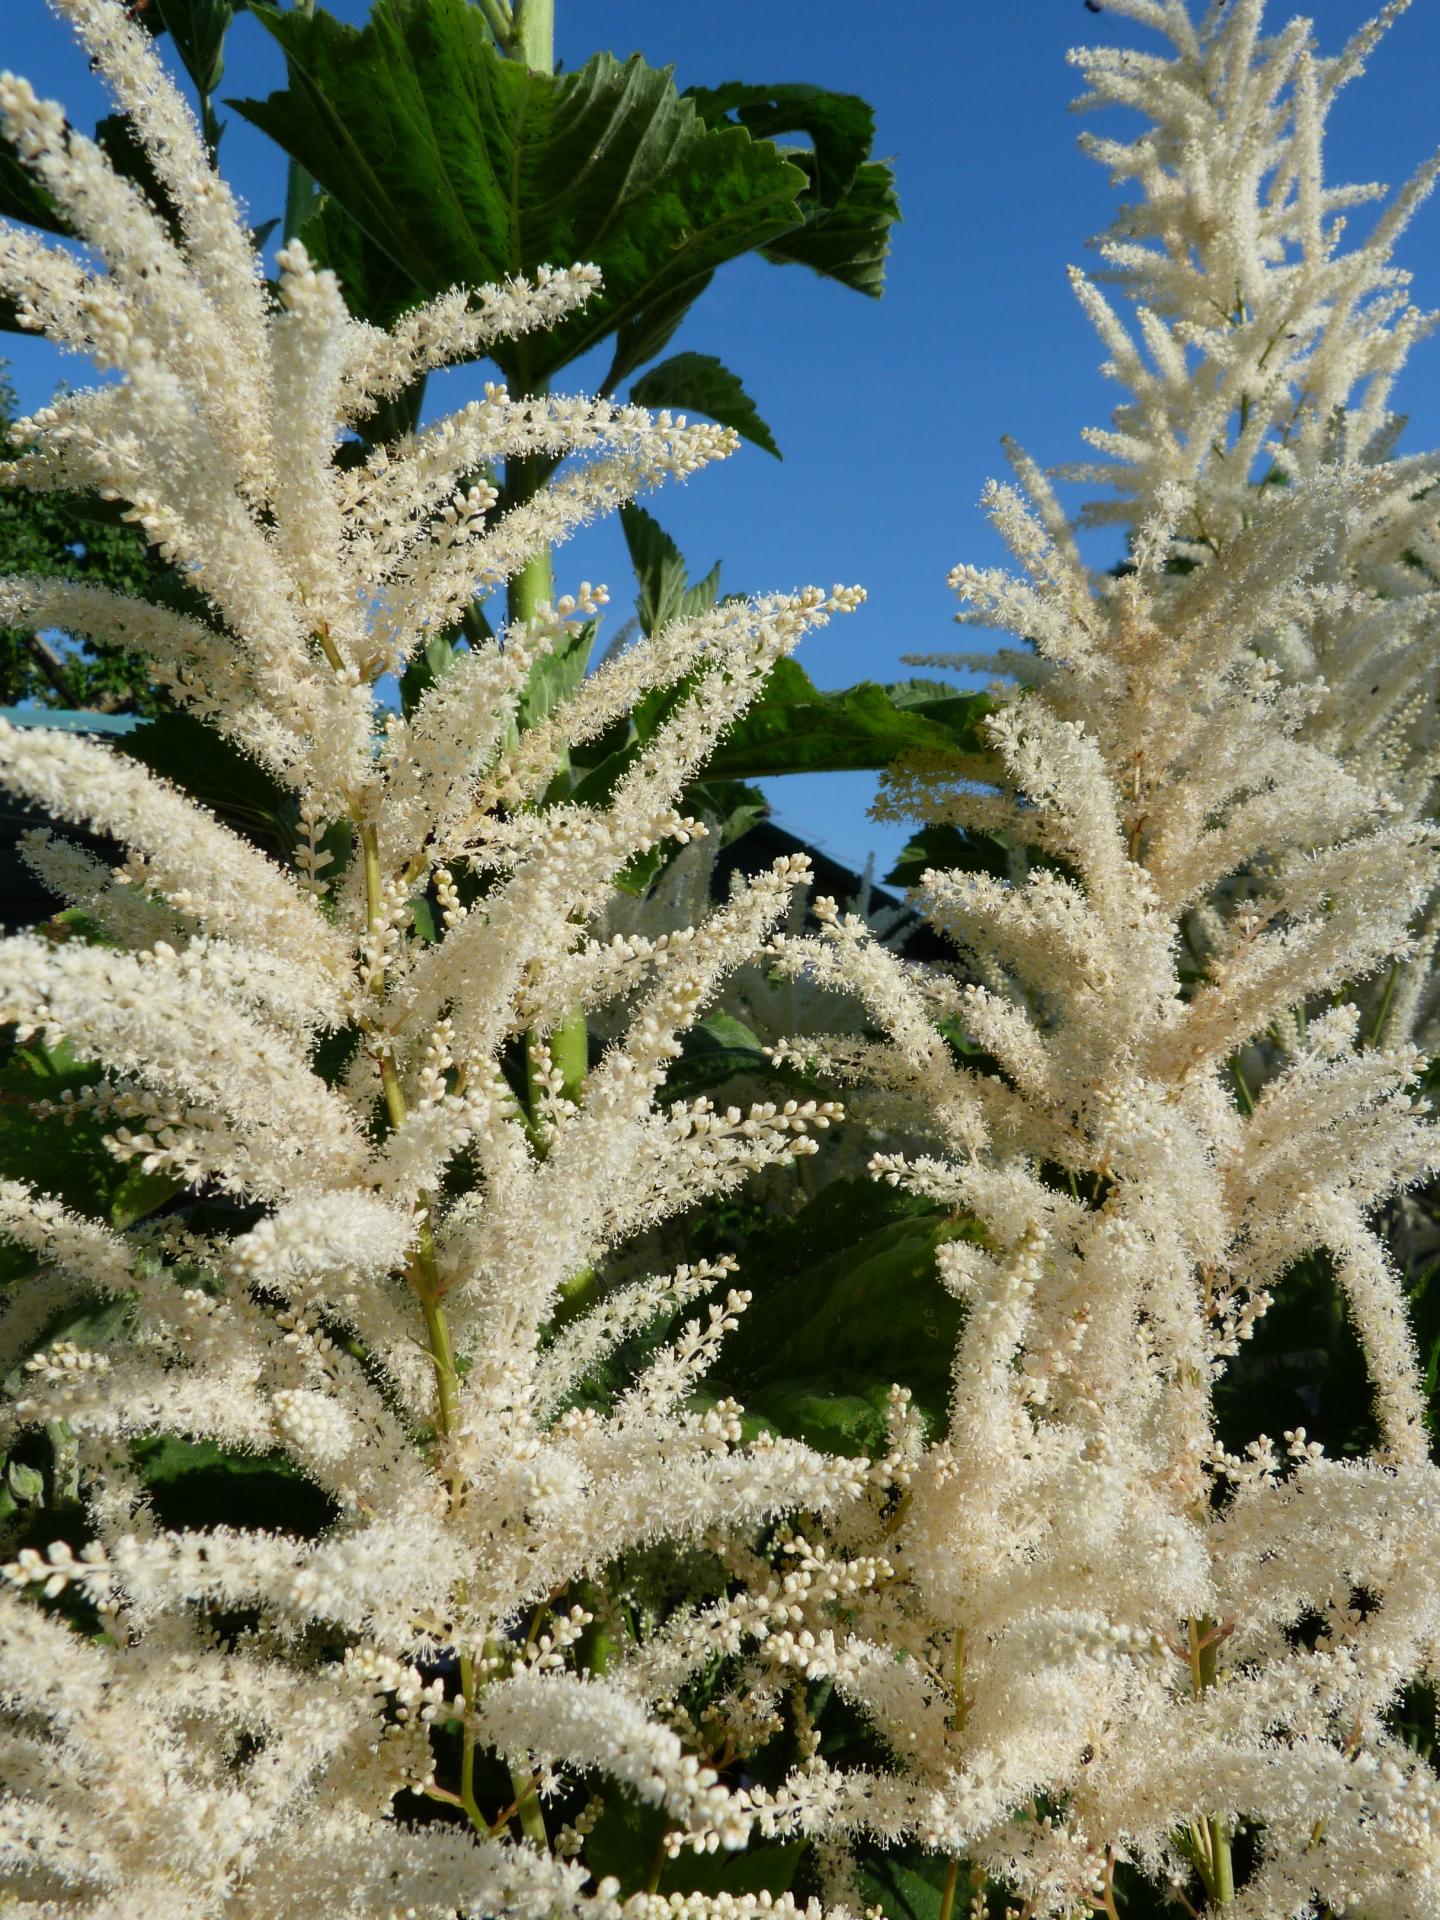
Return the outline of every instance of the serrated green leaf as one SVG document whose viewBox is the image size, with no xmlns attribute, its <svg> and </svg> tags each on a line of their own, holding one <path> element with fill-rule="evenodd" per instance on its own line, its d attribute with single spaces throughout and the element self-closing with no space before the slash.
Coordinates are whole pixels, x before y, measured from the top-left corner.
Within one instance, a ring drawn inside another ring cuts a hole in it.
<svg viewBox="0 0 1440 1920">
<path fill-rule="evenodd" d="M 340 282 L 348 310 L 354 317 L 388 330 L 404 312 L 423 301 L 424 293 L 413 277 L 330 196 L 322 193 L 297 234 L 316 266 L 333 269 Z M 394 437 L 378 433 L 377 438 Z M 373 423 L 366 421 L 367 432 Z"/>
<path fill-rule="evenodd" d="M 748 128 L 756 138 L 777 139 L 788 133 L 808 134 L 813 146 L 816 196 L 824 206 L 835 206 L 852 187 L 857 171 L 869 157 L 875 129 L 873 109 L 862 98 L 803 83 L 784 83 L 771 86 L 732 81 L 715 88 L 690 88 L 687 93 L 711 127 L 732 119 Z"/>
<path fill-rule="evenodd" d="M 920 750 L 970 759 L 989 751 L 979 724 L 992 707 L 984 693 L 948 695 L 928 702 L 909 697 L 898 703 L 888 688 L 870 682 L 837 691 L 819 690 L 796 662 L 782 659 L 772 670 L 758 699 L 747 709 L 707 759 L 703 777 L 753 779 L 786 773 L 876 770 L 889 766 L 904 752 Z"/>
<path fill-rule="evenodd" d="M 576 632 L 533 663 L 517 706 L 516 717 L 522 732 L 538 725 L 577 690 L 585 678 L 598 629 L 598 623 L 592 620 L 584 623 Z"/>
<path fill-rule="evenodd" d="M 225 37 L 235 13 L 245 6 L 247 0 L 154 0 L 160 20 L 171 35 L 181 61 L 199 91 L 207 95 L 215 93 L 223 76 L 223 49 Z"/>
<path fill-rule="evenodd" d="M 727 847 L 770 815 L 770 807 L 762 792 L 754 787 L 738 781 L 704 781 L 692 783 L 685 789 L 682 798 L 682 810 L 691 816 L 704 817 L 720 849 Z"/>
<path fill-rule="evenodd" d="M 603 290 L 561 326 L 501 345 L 493 354 L 512 382 L 528 390 L 627 322 L 657 311 L 719 265 L 788 232 L 800 222 L 804 172 L 741 127 L 709 128 L 667 72 L 600 53 L 571 75 L 547 76 L 496 54 L 479 11 L 458 0 L 380 0 L 364 30 L 351 28 L 328 14 L 255 9 L 285 51 L 291 84 L 266 100 L 233 104 L 304 165 L 339 206 L 429 297 L 454 284 L 477 285 L 579 259 L 594 261 L 603 273 Z"/>
<path fill-rule="evenodd" d="M 718 565 L 697 590 L 689 587 L 687 565 L 677 545 L 648 511 L 631 502 L 620 508 L 620 518 L 637 584 L 636 610 L 642 631 L 649 636 L 676 618 L 706 610 L 718 591 Z M 703 599 L 713 580 L 714 589 Z M 687 595 L 698 596 L 687 604 Z"/>
<path fill-rule="evenodd" d="M 948 870 L 983 872 L 1004 880 L 1010 875 L 1010 854 L 1004 843 L 993 836 L 948 825 L 930 825 L 917 832 L 904 847 L 886 878 L 886 884 L 910 889 L 919 886 L 926 870 L 933 868 Z"/>
<path fill-rule="evenodd" d="M 802 264 L 861 293 L 877 298 L 883 293 L 885 261 L 889 255 L 891 228 L 901 220 L 892 167 L 882 162 L 868 162 L 858 170 L 853 186 L 837 206 L 819 211 L 812 219 L 761 249 L 765 258 L 777 264 Z"/>
<path fill-rule="evenodd" d="M 704 414 L 778 458 L 782 457 L 774 438 L 740 379 L 715 356 L 684 351 L 649 369 L 632 387 L 630 397 L 637 404 L 650 409 L 691 410 Z"/>
<path fill-rule="evenodd" d="M 732 82 L 717 89 L 693 89 L 691 95 L 711 125 L 727 124 L 732 116 L 759 137 L 775 139 L 788 132 L 804 133 L 812 140 L 812 151 L 789 149 L 789 157 L 807 173 L 807 187 L 800 199 L 803 223 L 761 250 L 776 264 L 799 263 L 867 295 L 880 296 L 891 230 L 900 217 L 891 166 L 870 158 L 874 116 L 864 100 L 804 85 L 759 86 Z"/>
<path fill-rule="evenodd" d="M 865 1181 L 834 1181 L 784 1226 L 750 1236 L 743 1252 L 743 1279 L 755 1302 L 723 1349 L 721 1369 L 741 1402 L 791 1432 L 785 1421 L 812 1422 L 811 1431 L 857 1434 L 893 1383 L 908 1387 L 932 1425 L 942 1421 L 950 1393 L 950 1362 L 961 1317 L 959 1303 L 941 1287 L 935 1268 L 935 1247 L 965 1229 L 941 1208 Z"/>
<path fill-rule="evenodd" d="M 672 338 L 691 307 L 713 278 L 713 272 L 707 272 L 681 283 L 646 308 L 623 321 L 617 329 L 612 363 L 600 390 L 610 395 L 630 373 L 662 351 Z"/>
</svg>

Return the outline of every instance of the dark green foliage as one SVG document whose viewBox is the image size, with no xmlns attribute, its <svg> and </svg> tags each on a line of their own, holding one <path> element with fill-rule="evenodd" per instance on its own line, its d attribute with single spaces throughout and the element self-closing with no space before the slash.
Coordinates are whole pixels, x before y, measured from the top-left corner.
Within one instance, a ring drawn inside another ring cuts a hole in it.
<svg viewBox="0 0 1440 1920">
<path fill-rule="evenodd" d="M 906 1386 L 933 1429 L 943 1424 L 949 1396 L 951 1360 L 960 1320 L 959 1303 L 939 1285 L 934 1258 L 937 1245 L 961 1230 L 944 1209 L 873 1181 L 832 1181 L 792 1219 L 748 1236 L 743 1247 L 743 1282 L 755 1297 L 738 1330 L 728 1338 L 718 1364 L 726 1385 L 747 1408 L 783 1430 L 835 1452 L 872 1452 L 883 1445 L 885 1410 L 891 1383 Z"/>
<path fill-rule="evenodd" d="M 809 186 L 801 198 L 803 220 L 795 229 L 761 250 L 776 263 L 798 262 L 872 297 L 881 294 L 891 228 L 900 218 L 891 165 L 869 158 L 874 132 L 874 113 L 864 99 L 799 83 L 769 87 L 733 82 L 714 89 L 696 88 L 689 91 L 709 125 L 740 124 L 759 138 L 781 141 L 786 134 L 799 133 L 810 138 L 812 148 L 782 147 L 788 158 L 806 171 Z"/>
<path fill-rule="evenodd" d="M 52 1051 L 37 1039 L 8 1047 L 0 1074 L 0 1178 L 22 1181 L 40 1192 L 54 1195 L 74 1210 L 120 1229 L 152 1212 L 178 1191 L 175 1181 L 115 1161 L 102 1144 L 105 1126 L 85 1114 L 69 1121 L 60 1117 L 37 1119 L 30 1109 L 35 1101 L 59 1102 L 93 1084 L 101 1074 L 96 1064 L 78 1061 L 65 1041 Z M 0 1243 L 0 1277 L 30 1268 L 31 1256 Z"/>
<path fill-rule="evenodd" d="M 719 588 L 719 563 L 701 581 L 691 586 L 685 561 L 677 545 L 650 513 L 632 502 L 621 507 L 620 518 L 637 584 L 636 613 L 642 632 L 649 636 L 674 619 L 692 617 L 715 605 Z"/>
<path fill-rule="evenodd" d="M 631 388 L 631 400 L 652 410 L 697 411 L 732 429 L 754 444 L 780 458 L 780 449 L 739 378 L 715 356 L 685 351 L 650 368 Z"/>
<path fill-rule="evenodd" d="M 289 862 L 297 841 L 297 801 L 258 764 L 189 713 L 167 707 L 125 739 L 124 751 L 210 809 L 222 822 L 284 864 Z M 344 822 L 331 827 L 323 840 L 334 861 L 324 872 L 332 883 L 342 873 L 350 848 L 350 829 Z"/>
<path fill-rule="evenodd" d="M 329 1498 L 280 1453 L 239 1453 L 208 1441 L 189 1441 L 167 1434 L 140 1439 L 132 1448 L 160 1524 L 178 1530 L 214 1526 L 218 1512 L 230 1526 L 314 1537 L 337 1517 Z"/>
<path fill-rule="evenodd" d="M 910 750 L 957 757 L 983 753 L 986 743 L 979 725 L 992 706 L 982 693 L 915 692 L 916 682 L 885 686 L 867 682 L 836 692 L 818 689 L 798 664 L 789 659 L 778 662 L 760 695 L 715 750 L 706 766 L 709 775 L 750 780 L 784 773 L 882 770 Z"/>
<path fill-rule="evenodd" d="M 148 599 L 161 599 L 170 571 L 149 553 L 140 534 L 102 502 L 79 496 L 0 487 L 0 575 L 22 574 L 71 579 Z M 0 706 L 32 700 L 46 706 L 114 712 L 155 713 L 161 704 L 144 667 L 123 652 L 84 641 L 69 644 L 25 629 L 0 628 Z M 11 459 L 20 451 L 10 436 L 16 402 L 9 382 L 0 373 L 0 458 Z M 6 177 L 6 156 L 0 152 L 0 199 Z"/>
<path fill-rule="evenodd" d="M 987 873 L 1002 880 L 1010 878 L 1010 854 L 1004 844 L 996 837 L 949 825 L 931 825 L 918 830 L 906 844 L 886 878 L 886 883 L 908 889 L 918 887 L 926 870 L 931 869 Z"/>
<path fill-rule="evenodd" d="M 155 24 L 169 31 L 184 67 L 200 95 L 214 95 L 223 77 L 223 54 L 224 40 L 235 14 L 245 8 L 246 0 L 154 0 Z"/>
<path fill-rule="evenodd" d="M 476 285 L 578 260 L 594 261 L 605 276 L 603 292 L 560 328 L 503 345 L 495 356 L 510 380 L 528 391 L 626 322 L 634 324 L 716 267 L 800 225 L 804 171 L 741 128 L 711 130 L 665 71 L 599 53 L 577 72 L 555 78 L 499 56 L 479 13 L 461 0 L 380 0 L 364 30 L 348 27 L 330 15 L 255 9 L 286 51 L 291 84 L 267 100 L 234 103 L 312 174 L 338 209 L 410 279 L 410 299 L 430 297 L 454 284 Z"/>
</svg>

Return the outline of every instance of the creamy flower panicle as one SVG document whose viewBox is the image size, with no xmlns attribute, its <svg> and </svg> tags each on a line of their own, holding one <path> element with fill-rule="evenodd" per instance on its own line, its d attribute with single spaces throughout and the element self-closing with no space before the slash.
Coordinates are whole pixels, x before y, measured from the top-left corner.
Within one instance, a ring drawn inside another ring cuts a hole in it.
<svg viewBox="0 0 1440 1920">
<path fill-rule="evenodd" d="M 835 1899 L 859 1905 L 853 1847 L 905 1840 L 950 1856 L 961 1901 L 979 1873 L 1000 1881 L 1036 1915 L 1114 1909 L 1115 1866 L 1129 1861 L 1185 1899 L 1265 1920 L 1344 1911 L 1399 1918 L 1440 1912 L 1440 1777 L 1390 1729 L 1406 1686 L 1433 1680 L 1440 1633 L 1440 1492 L 1402 1279 L 1372 1220 L 1377 1204 L 1437 1170 L 1440 1143 L 1416 1085 L 1433 1029 L 1437 457 L 1395 455 L 1389 381 L 1429 321 L 1410 309 L 1388 249 L 1434 174 L 1431 166 L 1346 248 L 1336 212 L 1375 193 L 1321 182 L 1323 113 L 1379 31 L 1324 61 L 1303 21 L 1264 37 L 1256 0 L 1190 13 L 1178 0 L 1114 0 L 1172 42 L 1165 53 L 1079 53 L 1094 103 L 1141 110 L 1139 137 L 1090 145 L 1136 197 L 1099 246 L 1105 275 L 1137 306 L 1133 330 L 1088 280 L 1078 284 L 1127 396 L 1086 470 L 1120 497 L 1078 517 L 1127 530 L 1126 566 L 1095 576 L 1047 479 L 1024 454 L 987 502 L 1019 570 L 955 569 L 962 620 L 1024 638 L 1001 656 L 989 756 L 955 774 L 916 762 L 888 777 L 885 811 L 990 838 L 988 869 L 933 868 L 915 898 L 965 961 L 955 973 L 909 967 L 831 906 L 821 940 L 791 942 L 784 965 L 860 998 L 872 1037 L 798 1038 L 782 1055 L 829 1071 L 915 1146 L 876 1155 L 875 1177 L 948 1206 L 983 1231 L 940 1248 L 940 1277 L 965 1306 L 947 1426 L 929 1435 L 902 1395 L 892 1408 L 903 1498 L 875 1493 L 794 1543 L 760 1627 L 734 1602 L 727 1630 L 751 1634 L 751 1686 L 829 1679 L 883 1740 L 891 1765 L 857 1773 L 814 1753 L 760 1808 L 767 1832 L 813 1836 L 826 1851 Z M 1368 1457 L 1333 1461 L 1300 1429 L 1228 1454 L 1216 1439 L 1214 1393 L 1304 1256 L 1330 1260 L 1369 1374 L 1377 1443 Z M 680 1625 L 670 1683 L 705 1658 L 707 1640 Z"/>
<path fill-rule="evenodd" d="M 117 870 L 47 829 L 25 842 L 36 873 L 104 937 L 0 942 L 0 1018 L 102 1063 L 104 1077 L 53 1111 L 99 1121 L 118 1160 L 239 1204 L 232 1233 L 167 1222 L 116 1232 L 12 1181 L 0 1186 L 0 1229 L 36 1261 L 4 1306 L 6 1350 L 32 1351 L 3 1432 L 64 1420 L 75 1435 L 92 1544 L 21 1553 L 0 1603 L 0 1884 L 13 1911 L 120 1917 L 619 1913 L 616 1887 L 545 1844 L 535 1785 L 593 1776 L 662 1808 L 676 1850 L 743 1846 L 755 1816 L 635 1684 L 578 1655 L 590 1614 L 573 1598 L 627 1550 L 752 1532 L 784 1509 L 853 1499 L 872 1470 L 784 1440 L 741 1446 L 738 1410 L 694 1391 L 747 1298 L 726 1259 L 585 1298 L 584 1277 L 632 1234 L 812 1148 L 838 1108 L 816 1099 L 730 1111 L 655 1097 L 684 1036 L 733 970 L 763 950 L 808 869 L 783 859 L 694 926 L 620 956 L 597 929 L 619 872 L 640 854 L 704 830 L 680 811 L 681 791 L 780 656 L 859 595 L 849 588 L 730 603 L 625 649 L 527 733 L 517 718 L 530 673 L 603 605 L 589 584 L 466 649 L 405 717 L 386 708 L 381 685 L 482 595 L 588 519 L 733 450 L 730 431 L 591 399 L 510 396 L 502 387 L 397 442 L 366 451 L 351 430 L 424 373 L 565 317 L 599 284 L 586 265 L 439 298 L 383 333 L 350 317 L 337 282 L 291 240 L 270 291 L 240 211 L 208 161 L 193 117 L 120 0 L 57 0 L 133 125 L 175 215 L 176 229 L 23 79 L 0 76 L 0 125 L 87 252 L 4 228 L 0 283 L 25 323 L 118 377 L 21 422 L 10 485 L 93 491 L 119 504 L 191 590 L 192 614 L 61 581 L 0 580 L 0 620 L 59 626 L 141 655 L 160 686 L 258 762 L 296 801 L 298 851 L 285 868 L 125 754 L 70 737 L 0 727 L 0 772 L 13 793 L 121 844 Z M 320 1492 L 330 1518 L 316 1535 L 160 1524 L 129 1445 L 155 1433 L 283 1457 Z M 676 688 L 672 710 L 602 805 L 542 804 L 565 749 L 596 738 L 645 693 Z M 575 1387 L 633 1333 L 695 1307 L 605 1414 L 575 1406 Z M 68 1308 L 97 1294 L 124 1304 L 124 1331 L 104 1350 L 39 1339 Z M 605 1004 L 614 1036 L 587 1070 L 556 1066 L 548 1035 Z M 563 463 L 547 487 L 505 512 L 479 473 L 529 454 Z M 473 1752 L 508 1763 L 519 1814 L 475 1801 Z M 795 1912 L 793 1901 L 722 1895 L 679 1902 L 695 1916 Z M 462 1787 L 437 1784 L 432 1724 L 462 1722 Z M 442 929 L 431 945 L 415 937 L 412 902 L 434 880 Z M 96 1641 L 34 1603 L 65 1595 L 105 1629 Z M 533 1096 L 524 1110 L 504 1063 L 527 1040 Z M 319 1042 L 353 1036 L 348 1068 L 319 1072 Z M 338 879 L 325 836 L 347 826 L 354 854 Z M 678 1910 L 641 1894 L 636 1915 Z"/>
<path fill-rule="evenodd" d="M 956 568 L 963 621 L 1009 634 L 984 754 L 890 773 L 881 808 L 986 839 L 986 867 L 934 867 L 916 897 L 963 964 L 911 964 L 830 901 L 807 936 L 792 913 L 805 862 L 783 860 L 680 928 L 614 909 L 615 876 L 639 854 L 701 834 L 682 790 L 775 663 L 854 592 L 727 603 L 633 642 L 526 730 L 517 717 L 530 673 L 604 603 L 588 584 L 463 652 L 406 717 L 383 711 L 378 687 L 485 592 L 586 519 L 730 450 L 732 435 L 624 406 L 499 389 L 384 448 L 340 445 L 420 374 L 562 317 L 595 288 L 588 267 L 442 297 L 383 333 L 350 318 L 335 280 L 289 243 L 273 295 L 191 117 L 119 0 L 58 0 L 133 122 L 176 214 L 176 231 L 24 82 L 0 76 L 0 122 L 101 267 L 17 229 L 0 238 L 0 286 L 29 323 L 120 377 L 23 422 L 12 483 L 113 497 L 194 590 L 191 616 L 62 581 L 0 580 L 0 621 L 52 624 L 124 647 L 295 797 L 297 849 L 283 867 L 122 753 L 3 728 L 0 765 L 14 792 L 120 843 L 118 869 L 47 829 L 27 837 L 30 865 L 104 937 L 0 943 L 0 1018 L 101 1062 L 103 1078 L 45 1111 L 100 1120 L 117 1160 L 221 1197 L 243 1226 L 111 1228 L 7 1180 L 0 1229 L 36 1266 L 4 1301 L 6 1349 L 27 1354 L 3 1433 L 64 1419 L 76 1438 L 89 1542 L 20 1552 L 0 1597 L 0 1883 L 17 1914 L 289 1920 L 298 1913 L 739 1920 L 799 1914 L 805 1895 L 620 1893 L 585 1851 L 620 1795 L 657 1810 L 665 1857 L 808 1840 L 817 1919 L 856 1920 L 875 1899 L 867 1852 L 906 1843 L 945 1858 L 944 1920 L 995 1883 L 1036 1918 L 1116 1908 L 1117 1866 L 1238 1919 L 1440 1916 L 1440 1774 L 1393 1731 L 1403 1691 L 1433 1678 L 1440 1635 L 1440 1490 L 1402 1279 L 1374 1209 L 1440 1167 L 1436 1127 L 1415 1089 L 1435 1033 L 1437 457 L 1397 454 L 1390 383 L 1425 329 L 1390 250 L 1434 174 L 1428 167 L 1352 242 L 1340 216 L 1379 191 L 1324 183 L 1326 111 L 1401 4 L 1325 59 L 1303 21 L 1266 36 L 1259 1 L 1106 0 L 1167 38 L 1164 52 L 1084 51 L 1087 103 L 1142 110 L 1139 137 L 1088 142 L 1133 197 L 1077 287 L 1127 395 L 1079 476 L 1113 496 L 1071 518 L 1032 459 L 986 500 L 1017 570 Z M 604 1262 L 661 1221 L 809 1152 L 839 1107 L 814 1098 L 735 1109 L 657 1097 L 688 1028 L 756 957 L 848 1027 L 781 1043 L 775 1057 L 831 1079 L 880 1135 L 872 1176 L 952 1211 L 938 1276 L 962 1305 L 948 1416 L 934 1432 L 896 1387 L 885 1461 L 830 1457 L 769 1434 L 745 1446 L 740 1408 L 696 1392 L 750 1296 L 728 1255 L 658 1274 Z M 1374 1448 L 1337 1461 L 1300 1429 L 1221 1446 L 1215 1396 L 1301 1259 L 1330 1262 L 1370 1377 Z M 309 1535 L 161 1524 L 130 1447 L 153 1434 L 285 1456 L 331 1516 Z M 631 1632 L 591 1616 L 621 1555 L 701 1548 L 726 1577 Z M 659 687 L 681 695 L 601 807 L 553 802 L 554 769 Z M 627 1339 L 677 1315 L 679 1326 L 600 1407 L 580 1389 Z M 879 1738 L 870 1764 L 845 1763 L 812 1717 L 827 1688 Z M 535 454 L 566 461 L 535 498 L 497 513 L 493 463 Z M 45 1332 L 95 1295 L 123 1305 L 123 1330 L 100 1347 Z M 1091 522 L 1125 529 L 1126 564 L 1097 577 L 1076 537 Z M 510 1806 L 476 1800 L 477 1753 L 514 1789 Z M 460 1786 L 436 1771 L 442 1723 L 460 1724 Z M 412 901 L 431 887 L 440 937 L 415 938 Z M 798 1760 L 746 1770 L 781 1731 Z M 345 825 L 355 851 L 337 875 L 326 835 Z M 576 1063 L 577 1015 L 608 1039 Z M 547 1832 L 544 1796 L 565 1787 L 565 1826 Z M 700 899 L 688 854 L 669 897 Z"/>
</svg>

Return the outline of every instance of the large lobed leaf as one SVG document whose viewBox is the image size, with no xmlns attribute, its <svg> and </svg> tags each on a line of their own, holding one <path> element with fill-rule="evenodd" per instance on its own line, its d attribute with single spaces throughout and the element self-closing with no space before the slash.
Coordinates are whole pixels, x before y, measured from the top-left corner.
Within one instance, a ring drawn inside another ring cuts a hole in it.
<svg viewBox="0 0 1440 1920">
<path fill-rule="evenodd" d="M 868 682 L 838 691 L 819 690 L 795 662 L 782 659 L 772 671 L 760 696 L 714 751 L 706 766 L 707 777 L 753 779 L 788 773 L 886 769 L 906 752 L 921 751 L 969 758 L 988 751 L 980 724 L 992 705 L 982 693 L 916 692 L 914 682 L 888 687 Z"/>
<path fill-rule="evenodd" d="M 801 197 L 802 221 L 792 231 L 761 249 L 776 264 L 799 263 L 872 297 L 881 295 L 891 228 L 900 218 L 891 165 L 870 158 L 875 117 L 865 100 L 798 82 L 769 86 L 732 82 L 713 89 L 693 88 L 689 93 L 709 125 L 743 124 L 757 137 L 779 141 L 787 133 L 803 134 L 812 146 L 781 149 L 808 174 L 808 187 Z"/>
<path fill-rule="evenodd" d="M 265 100 L 233 103 L 311 172 L 340 211 L 411 280 L 417 297 L 584 259 L 601 267 L 605 290 L 563 326 L 504 347 L 497 358 L 511 381 L 531 388 L 621 325 L 664 306 L 724 261 L 779 238 L 801 223 L 805 171 L 740 126 L 708 127 L 693 103 L 677 94 L 669 71 L 599 53 L 572 75 L 546 76 L 496 54 L 479 12 L 460 0 L 380 0 L 367 26 L 359 31 L 324 13 L 254 9 L 286 52 L 291 83 Z"/>
</svg>

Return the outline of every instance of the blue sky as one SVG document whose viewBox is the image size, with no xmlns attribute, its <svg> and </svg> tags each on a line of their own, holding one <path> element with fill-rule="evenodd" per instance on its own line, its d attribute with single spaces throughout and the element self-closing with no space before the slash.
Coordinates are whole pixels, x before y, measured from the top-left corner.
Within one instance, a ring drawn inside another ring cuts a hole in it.
<svg viewBox="0 0 1440 1920">
<path fill-rule="evenodd" d="M 1071 0 L 914 0 L 897 7 L 839 0 L 557 0 L 557 52 L 572 67 L 601 47 L 675 66 L 679 85 L 804 80 L 865 95 L 878 113 L 877 153 L 895 159 L 902 207 L 884 300 L 872 303 L 798 269 L 743 262 L 719 275 L 674 345 L 718 354 L 742 376 L 785 453 L 782 463 L 753 448 L 649 502 L 701 573 L 720 557 L 728 591 L 857 580 L 869 589 L 868 606 L 811 641 L 801 659 L 821 685 L 903 677 L 900 654 L 956 644 L 945 574 L 956 561 L 995 562 L 1003 556 L 975 504 L 986 478 L 1000 469 L 999 436 L 1012 433 L 1045 465 L 1076 457 L 1081 427 L 1106 420 L 1115 396 L 1095 371 L 1100 351 L 1066 288 L 1065 266 L 1085 261 L 1085 239 L 1108 222 L 1115 198 L 1102 171 L 1074 148 L 1081 123 L 1066 111 L 1077 85 L 1065 49 L 1084 39 L 1148 44 L 1146 34 Z M 1418 0 L 1379 47 L 1364 78 L 1343 93 L 1330 123 L 1329 179 L 1402 181 L 1440 141 L 1440 0 Z M 871 775 L 771 781 L 770 798 L 784 823 L 856 866 L 873 850 L 883 867 L 906 836 L 867 820 Z M 81 125 L 105 109 L 92 76 L 41 0 L 0 0 L 0 59 L 64 102 Z M 284 175 L 272 148 L 232 117 L 221 156 L 258 220 L 279 212 Z M 1440 441 L 1440 340 L 1416 353 L 1400 390 L 1412 448 Z M 268 36 L 242 17 L 231 35 L 223 96 L 265 92 L 283 80 Z M 615 532 L 597 529 L 561 554 L 561 587 L 582 576 L 609 581 L 621 618 L 629 573 Z M 1440 306 L 1440 197 L 1424 206 L 1400 248 L 1421 306 Z M 41 402 L 60 373 L 85 378 L 38 342 L 2 340 L 25 404 Z M 1334 51 L 1371 10 L 1362 0 L 1313 0 L 1308 8 L 1324 51 Z M 334 0 L 332 11 L 362 19 L 363 0 Z M 447 382 L 447 397 L 480 374 L 475 371 Z"/>
</svg>

